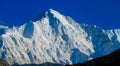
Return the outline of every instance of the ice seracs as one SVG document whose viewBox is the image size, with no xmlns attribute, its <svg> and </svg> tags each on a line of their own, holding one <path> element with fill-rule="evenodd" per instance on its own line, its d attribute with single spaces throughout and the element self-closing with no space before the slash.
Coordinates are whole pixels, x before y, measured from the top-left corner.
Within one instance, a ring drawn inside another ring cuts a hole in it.
<svg viewBox="0 0 120 66">
<path fill-rule="evenodd" d="M 85 24 L 79 24 L 72 19 L 71 17 L 65 16 L 56 11 L 52 9 L 49 9 L 49 10 L 45 12 L 41 15 L 35 19 L 18 27 L 8 28 L 7 29 L 4 34 L 1 34 L 0 41 L 0 58 L 4 59 L 9 62 L 10 65 L 17 63 L 18 64 L 39 64 L 47 62 L 63 64 L 74 64 L 79 62 L 83 62 L 108 54 L 117 49 L 120 48 L 120 39 L 119 33 L 120 35 L 120 31 L 119 29 L 109 30 L 105 30 L 97 26 L 92 26 Z"/>
</svg>

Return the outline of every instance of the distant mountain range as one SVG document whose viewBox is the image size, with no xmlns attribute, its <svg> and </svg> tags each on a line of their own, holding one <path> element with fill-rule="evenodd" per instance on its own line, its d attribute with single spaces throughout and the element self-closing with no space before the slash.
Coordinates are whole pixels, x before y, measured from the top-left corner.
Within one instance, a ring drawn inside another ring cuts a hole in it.
<svg viewBox="0 0 120 66">
<path fill-rule="evenodd" d="M 83 63 L 90 60 L 107 55 L 120 48 L 120 29 L 117 29 L 105 30 L 95 25 L 79 24 L 70 17 L 69 16 L 65 16 L 56 11 L 52 9 L 49 9 L 34 19 L 22 25 L 17 27 L 13 26 L 12 28 L 7 26 L 1 25 L 0 26 L 0 58 L 6 60 L 10 65 L 19 64 L 17 65 L 34 64 L 42 64 L 47 62 L 55 64 L 63 64 L 61 65 L 70 64 L 76 64 L 80 62 Z"/>
</svg>

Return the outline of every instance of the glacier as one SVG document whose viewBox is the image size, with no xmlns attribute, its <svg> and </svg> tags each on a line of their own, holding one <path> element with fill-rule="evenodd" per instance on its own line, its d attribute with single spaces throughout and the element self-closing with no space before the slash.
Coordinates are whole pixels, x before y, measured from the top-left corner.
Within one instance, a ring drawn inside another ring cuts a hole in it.
<svg viewBox="0 0 120 66">
<path fill-rule="evenodd" d="M 70 17 L 69 16 L 65 16 L 56 11 L 52 9 L 49 9 L 41 14 L 40 16 L 20 26 L 14 26 L 11 28 L 7 26 L 1 25 L 0 26 L 0 58 L 5 60 L 11 65 L 16 64 L 16 63 L 21 65 L 24 64 L 40 64 L 48 62 L 62 64 L 73 64 L 77 63 L 82 62 L 82 63 L 92 59 L 96 58 L 109 54 L 114 51 L 120 48 L 120 29 L 117 29 L 105 30 L 95 25 L 81 24 L 78 23 Z"/>
</svg>

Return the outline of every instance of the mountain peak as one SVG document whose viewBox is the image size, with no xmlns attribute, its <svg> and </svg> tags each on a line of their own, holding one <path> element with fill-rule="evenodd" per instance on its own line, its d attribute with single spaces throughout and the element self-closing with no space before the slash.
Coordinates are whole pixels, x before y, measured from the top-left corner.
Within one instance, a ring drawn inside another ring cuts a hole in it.
<svg viewBox="0 0 120 66">
<path fill-rule="evenodd" d="M 53 9 L 51 7 L 48 11 L 57 11 Z"/>
<path fill-rule="evenodd" d="M 52 9 L 50 9 L 46 11 L 45 14 L 45 15 L 49 15 L 50 14 L 54 16 L 55 17 L 59 17 L 64 16 L 57 11 Z"/>
<path fill-rule="evenodd" d="M 47 10 L 47 12 L 51 13 L 58 12 L 55 10 L 50 8 L 50 9 Z"/>
<path fill-rule="evenodd" d="M 50 9 L 47 10 L 39 14 L 36 18 L 32 19 L 32 21 L 35 21 L 40 20 L 44 17 L 54 17 L 58 19 L 62 18 L 60 17 L 65 17 L 57 11 L 50 8 Z"/>
<path fill-rule="evenodd" d="M 52 24 L 58 22 L 63 24 L 64 25 L 69 25 L 68 20 L 67 22 L 66 16 L 63 15 L 57 11 L 52 9 L 49 9 L 45 11 L 39 15 L 36 19 L 36 20 L 33 21 L 41 20 L 43 18 L 47 18 L 51 24 L 52 21 Z"/>
</svg>

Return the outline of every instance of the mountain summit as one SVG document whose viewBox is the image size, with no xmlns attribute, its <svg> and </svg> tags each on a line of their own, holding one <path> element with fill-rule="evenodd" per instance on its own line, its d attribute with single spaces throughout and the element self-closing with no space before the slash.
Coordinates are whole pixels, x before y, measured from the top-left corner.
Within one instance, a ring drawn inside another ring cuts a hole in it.
<svg viewBox="0 0 120 66">
<path fill-rule="evenodd" d="M 30 22 L 24 24 L 18 27 L 8 28 L 6 29 L 4 33 L 0 34 L 0 58 L 5 59 L 10 65 L 17 64 L 40 64 L 48 62 L 54 63 L 65 64 L 74 64 L 80 62 L 85 62 L 92 59 L 103 56 L 109 54 L 120 47 L 120 29 L 106 30 L 94 25 L 94 26 L 89 25 L 85 24 L 79 24 L 73 20 L 73 19 L 68 16 L 65 16 L 56 11 L 52 9 L 50 9 L 41 14 L 42 15 L 33 20 L 30 20 Z"/>
</svg>

